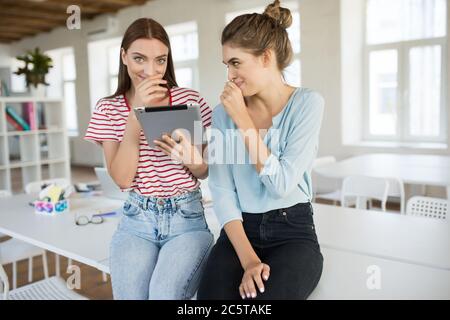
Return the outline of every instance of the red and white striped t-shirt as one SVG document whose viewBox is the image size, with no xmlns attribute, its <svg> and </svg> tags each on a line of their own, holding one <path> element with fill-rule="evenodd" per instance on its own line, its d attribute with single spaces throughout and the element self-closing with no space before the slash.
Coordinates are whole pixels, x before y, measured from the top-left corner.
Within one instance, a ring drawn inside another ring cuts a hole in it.
<svg viewBox="0 0 450 320">
<path fill-rule="evenodd" d="M 147 196 L 164 198 L 173 196 L 195 190 L 199 187 L 200 183 L 184 165 L 175 163 L 168 156 L 158 149 L 150 148 L 143 132 L 141 130 L 139 153 L 139 161 L 137 171 L 130 189 L 122 189 L 128 191 L 133 190 L 138 193 Z M 113 98 L 104 98 L 99 100 L 94 110 L 84 139 L 101 144 L 102 141 L 114 141 L 121 142 L 123 138 L 128 116 L 131 109 L 125 96 L 119 95 Z M 190 103 L 195 103 L 200 105 L 202 121 L 204 127 L 209 127 L 211 123 L 212 110 L 203 98 L 196 91 L 185 88 L 173 87 L 170 91 L 170 97 L 171 105 Z"/>
</svg>

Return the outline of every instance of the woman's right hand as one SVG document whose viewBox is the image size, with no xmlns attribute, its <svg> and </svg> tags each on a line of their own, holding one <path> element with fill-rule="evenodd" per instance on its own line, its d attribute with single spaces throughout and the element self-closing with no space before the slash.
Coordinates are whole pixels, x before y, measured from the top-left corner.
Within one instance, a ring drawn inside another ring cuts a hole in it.
<svg viewBox="0 0 450 320">
<path fill-rule="evenodd" d="M 135 91 L 134 107 L 143 106 L 151 106 L 158 105 L 158 101 L 163 100 L 168 94 L 167 81 L 161 78 L 164 76 L 161 74 L 156 74 L 156 75 L 148 77 L 137 85 Z"/>
<path fill-rule="evenodd" d="M 248 264 L 245 268 L 244 274 L 240 285 L 239 290 L 240 294 L 243 299 L 248 298 L 255 298 L 257 294 L 256 286 L 262 294 L 265 289 L 263 280 L 267 281 L 270 275 L 270 266 L 260 261 L 255 261 Z"/>
</svg>

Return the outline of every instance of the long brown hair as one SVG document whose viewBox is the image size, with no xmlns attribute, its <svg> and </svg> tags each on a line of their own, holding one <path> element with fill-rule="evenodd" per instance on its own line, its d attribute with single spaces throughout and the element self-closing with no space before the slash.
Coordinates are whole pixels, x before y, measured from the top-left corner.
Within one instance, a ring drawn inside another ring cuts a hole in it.
<svg viewBox="0 0 450 320">
<path fill-rule="evenodd" d="M 174 67 L 169 38 L 167 33 L 161 24 L 150 18 L 141 18 L 134 21 L 127 29 L 123 37 L 121 44 L 121 49 L 127 51 L 130 46 L 135 40 L 142 39 L 157 39 L 167 46 L 169 50 L 167 62 L 167 69 L 162 79 L 166 80 L 169 88 L 176 86 L 178 86 L 176 81 Z M 118 85 L 114 94 L 109 97 L 114 97 L 121 94 L 125 95 L 127 91 L 131 89 L 131 80 L 128 74 L 127 66 L 122 63 L 121 53 L 119 56 L 120 63 L 119 61 Z"/>
<path fill-rule="evenodd" d="M 292 47 L 286 30 L 292 23 L 292 16 L 290 10 L 286 8 L 280 7 L 280 0 L 275 0 L 273 3 L 268 5 L 263 14 L 254 13 L 241 15 L 232 20 L 225 28 L 222 33 L 221 44 L 223 45 L 227 43 L 241 48 L 248 49 L 255 55 L 259 56 L 264 53 L 267 49 L 273 49 L 275 53 L 279 70 L 285 69 L 290 63 L 292 59 L 293 53 Z"/>
</svg>

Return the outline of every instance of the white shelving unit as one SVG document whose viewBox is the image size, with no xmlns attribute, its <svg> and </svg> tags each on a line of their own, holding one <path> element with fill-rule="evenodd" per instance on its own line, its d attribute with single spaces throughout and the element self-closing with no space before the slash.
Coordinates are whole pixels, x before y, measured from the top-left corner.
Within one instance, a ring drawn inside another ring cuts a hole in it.
<svg viewBox="0 0 450 320">
<path fill-rule="evenodd" d="M 70 179 L 70 162 L 69 143 L 66 126 L 64 105 L 62 99 L 28 97 L 0 97 L 0 189 L 7 190 L 14 192 L 22 191 L 27 183 L 52 178 L 65 178 Z M 36 129 L 27 131 L 19 131 L 9 124 L 6 117 L 6 106 L 12 107 L 24 119 L 23 103 L 33 102 L 36 125 Z M 17 179 L 13 181 L 11 177 L 21 177 L 21 181 Z"/>
</svg>

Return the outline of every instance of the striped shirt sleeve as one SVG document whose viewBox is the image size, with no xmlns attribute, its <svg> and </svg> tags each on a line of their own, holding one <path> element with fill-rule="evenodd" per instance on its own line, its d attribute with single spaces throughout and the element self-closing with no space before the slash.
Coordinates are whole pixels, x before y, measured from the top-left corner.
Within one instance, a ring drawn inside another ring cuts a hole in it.
<svg viewBox="0 0 450 320">
<path fill-rule="evenodd" d="M 199 96 L 197 104 L 198 103 L 200 106 L 200 110 L 202 121 L 203 127 L 206 128 L 211 126 L 212 120 L 212 109 L 203 97 Z"/>
<path fill-rule="evenodd" d="M 106 106 L 107 102 L 105 100 L 101 99 L 97 104 L 92 114 L 84 139 L 95 143 L 100 145 L 104 141 L 120 141 L 114 128 L 114 125 L 107 111 Z"/>
</svg>

